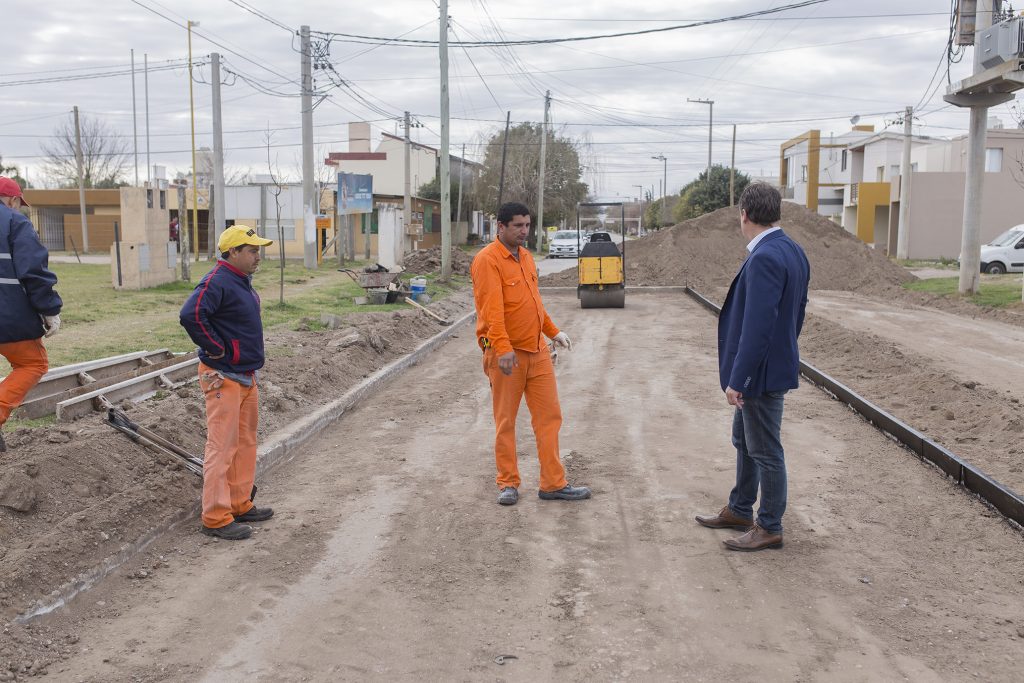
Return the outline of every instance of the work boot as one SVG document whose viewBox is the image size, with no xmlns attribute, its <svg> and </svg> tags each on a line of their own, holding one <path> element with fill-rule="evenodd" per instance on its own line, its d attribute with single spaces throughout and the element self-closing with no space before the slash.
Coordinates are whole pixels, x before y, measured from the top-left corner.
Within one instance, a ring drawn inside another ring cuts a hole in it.
<svg viewBox="0 0 1024 683">
<path fill-rule="evenodd" d="M 766 531 L 756 523 L 749 531 L 739 537 L 725 540 L 722 543 L 730 550 L 750 552 L 771 548 L 781 548 L 783 545 L 783 537 L 782 533 L 774 534 Z"/>
<path fill-rule="evenodd" d="M 546 500 L 579 500 L 586 499 L 591 497 L 591 491 L 588 487 L 582 486 L 578 486 L 566 485 L 564 488 L 553 491 L 539 491 L 539 498 Z"/>
<path fill-rule="evenodd" d="M 2 432 L 0 432 L 0 452 L 6 452 L 7 450 L 6 444 L 3 437 Z"/>
<path fill-rule="evenodd" d="M 225 526 L 217 528 L 211 528 L 204 525 L 201 529 L 201 532 L 210 536 L 227 540 L 242 540 L 250 537 L 254 529 L 250 526 L 233 521 Z"/>
<path fill-rule="evenodd" d="M 741 531 L 748 531 L 754 524 L 754 520 L 737 516 L 727 505 L 716 515 L 696 515 L 695 520 L 701 525 L 710 528 L 718 529 L 729 528 L 735 529 Z"/>
<path fill-rule="evenodd" d="M 235 521 L 247 523 L 265 521 L 273 517 L 274 513 L 273 509 L 269 507 L 259 508 L 255 506 L 240 515 L 234 516 Z"/>
<path fill-rule="evenodd" d="M 498 504 L 510 506 L 516 504 L 518 500 L 518 490 L 514 487 L 509 486 L 501 489 L 498 498 Z"/>
</svg>

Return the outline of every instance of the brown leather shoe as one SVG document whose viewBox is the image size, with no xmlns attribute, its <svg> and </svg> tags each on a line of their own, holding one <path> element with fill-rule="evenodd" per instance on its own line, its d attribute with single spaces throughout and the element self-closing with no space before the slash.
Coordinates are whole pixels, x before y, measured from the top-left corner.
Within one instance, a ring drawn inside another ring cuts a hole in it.
<svg viewBox="0 0 1024 683">
<path fill-rule="evenodd" d="M 783 545 L 783 534 L 771 534 L 756 524 L 751 529 L 744 534 L 736 538 L 723 540 L 723 544 L 730 550 L 749 552 L 772 548 L 781 548 Z"/>
<path fill-rule="evenodd" d="M 720 529 L 723 528 L 730 528 L 745 531 L 749 530 L 754 524 L 754 520 L 740 517 L 732 512 L 730 508 L 726 506 L 716 515 L 699 515 L 694 518 L 701 525 L 710 528 Z"/>
</svg>

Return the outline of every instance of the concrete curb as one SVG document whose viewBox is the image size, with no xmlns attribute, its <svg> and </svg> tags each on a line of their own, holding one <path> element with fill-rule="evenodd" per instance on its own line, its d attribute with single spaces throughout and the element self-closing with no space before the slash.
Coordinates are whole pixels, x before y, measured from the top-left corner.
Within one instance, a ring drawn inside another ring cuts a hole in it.
<svg viewBox="0 0 1024 683">
<path fill-rule="evenodd" d="M 470 312 L 422 343 L 407 355 L 392 362 L 371 375 L 337 399 L 319 408 L 310 415 L 271 434 L 258 450 L 257 477 L 292 458 L 304 443 L 324 430 L 365 397 L 420 361 L 454 336 L 466 324 L 476 318 L 475 312 Z M 35 603 L 33 607 L 13 619 L 14 623 L 25 624 L 62 608 L 79 595 L 87 591 L 121 566 L 144 551 L 151 544 L 183 523 L 195 520 L 201 505 L 197 502 L 171 516 L 94 567 L 83 572 Z"/>
</svg>

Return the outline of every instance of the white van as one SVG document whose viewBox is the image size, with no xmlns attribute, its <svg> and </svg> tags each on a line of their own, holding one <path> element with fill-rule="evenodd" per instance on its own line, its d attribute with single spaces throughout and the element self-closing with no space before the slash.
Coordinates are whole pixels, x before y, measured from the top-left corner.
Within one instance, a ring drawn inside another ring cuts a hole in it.
<svg viewBox="0 0 1024 683">
<path fill-rule="evenodd" d="M 997 237 L 988 244 L 982 246 L 980 250 L 981 272 L 991 274 L 1000 274 L 1010 272 L 1024 272 L 1024 223 L 1011 228 Z"/>
</svg>

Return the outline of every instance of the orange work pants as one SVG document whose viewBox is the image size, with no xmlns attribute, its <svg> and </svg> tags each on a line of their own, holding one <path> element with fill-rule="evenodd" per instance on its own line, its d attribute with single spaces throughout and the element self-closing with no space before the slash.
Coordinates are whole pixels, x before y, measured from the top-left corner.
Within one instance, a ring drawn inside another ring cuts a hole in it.
<svg viewBox="0 0 1024 683">
<path fill-rule="evenodd" d="M 525 395 L 536 439 L 540 469 L 540 490 L 554 491 L 567 486 L 565 474 L 559 455 L 558 435 L 562 420 L 553 365 L 547 347 L 535 353 L 515 350 L 518 363 L 511 375 L 504 375 L 498 367 L 497 356 L 493 348 L 487 348 L 484 354 L 484 370 L 490 380 L 496 433 L 495 442 L 495 455 L 497 467 L 496 481 L 499 488 L 520 486 L 521 481 L 517 464 L 516 441 L 516 419 L 521 400 Z"/>
<path fill-rule="evenodd" d="M 48 370 L 48 358 L 41 338 L 37 339 L 0 344 L 0 354 L 10 362 L 13 371 L 0 383 L 0 426 L 7 421 L 12 411 L 19 406 L 28 393 Z"/>
<path fill-rule="evenodd" d="M 234 516 L 241 515 L 253 507 L 250 497 L 255 477 L 257 446 L 258 408 L 258 391 L 255 381 L 250 388 L 230 379 L 220 377 L 215 370 L 199 363 L 200 386 L 205 396 L 207 419 L 207 440 L 205 448 L 203 472 L 202 523 L 209 528 L 220 528 L 231 523 Z"/>
</svg>

